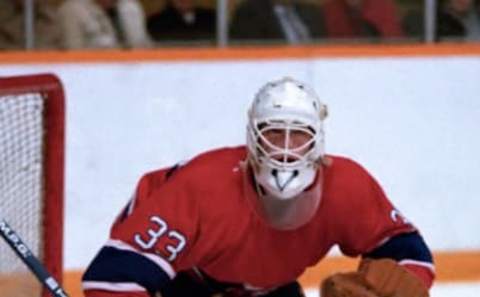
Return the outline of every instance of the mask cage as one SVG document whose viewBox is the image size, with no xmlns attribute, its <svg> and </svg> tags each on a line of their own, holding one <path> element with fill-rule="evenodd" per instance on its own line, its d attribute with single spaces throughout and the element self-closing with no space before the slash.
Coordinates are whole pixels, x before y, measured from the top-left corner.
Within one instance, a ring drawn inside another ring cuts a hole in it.
<svg viewBox="0 0 480 297">
<path fill-rule="evenodd" d="M 318 158 L 316 146 L 319 146 L 319 134 L 315 128 L 310 125 L 296 121 L 276 120 L 269 120 L 255 121 L 249 124 L 249 136 L 250 150 L 254 153 L 254 157 L 259 164 L 267 164 L 271 167 L 279 170 L 286 169 L 295 169 L 306 166 L 310 163 Z M 265 134 L 272 131 L 279 131 L 279 133 L 285 133 L 285 138 L 283 142 L 283 146 L 276 145 L 269 141 Z M 308 140 L 296 147 L 288 147 L 293 133 L 304 133 Z"/>
</svg>

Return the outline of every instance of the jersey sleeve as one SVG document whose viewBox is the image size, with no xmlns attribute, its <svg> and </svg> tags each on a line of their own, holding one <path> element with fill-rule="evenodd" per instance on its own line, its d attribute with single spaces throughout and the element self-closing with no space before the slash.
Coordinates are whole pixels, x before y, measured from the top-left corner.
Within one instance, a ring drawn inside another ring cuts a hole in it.
<svg viewBox="0 0 480 297">
<path fill-rule="evenodd" d="M 343 253 L 349 256 L 356 256 L 367 253 L 386 242 L 390 238 L 398 234 L 415 231 L 416 229 L 391 203 L 378 183 L 364 168 L 357 164 L 352 162 L 346 171 L 348 174 L 343 177 L 347 181 L 339 200 L 336 205 L 335 213 L 339 223 L 338 224 L 337 235 L 339 247 Z"/>
<path fill-rule="evenodd" d="M 372 251 L 363 255 L 363 257 L 376 259 L 385 258 L 395 259 L 397 262 L 419 278 L 428 289 L 432 286 L 435 276 L 435 272 L 432 255 L 422 236 L 417 232 L 412 232 L 410 233 L 405 233 L 394 236 Z"/>
<path fill-rule="evenodd" d="M 180 177 L 170 176 L 173 169 L 167 169 L 146 175 L 140 180 L 133 198 L 117 218 L 111 229 L 110 237 L 90 264 L 83 277 L 83 287 L 86 297 L 107 296 L 131 296 L 140 297 L 152 295 L 173 279 L 177 271 L 189 268 L 195 261 L 195 255 L 191 252 L 198 234 L 198 210 L 194 200 L 188 195 L 186 182 Z"/>
</svg>

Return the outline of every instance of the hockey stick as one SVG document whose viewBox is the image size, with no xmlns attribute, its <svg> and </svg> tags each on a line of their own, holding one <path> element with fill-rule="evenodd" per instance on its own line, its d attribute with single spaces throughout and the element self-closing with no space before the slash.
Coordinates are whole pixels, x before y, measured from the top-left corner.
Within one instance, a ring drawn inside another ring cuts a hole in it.
<svg viewBox="0 0 480 297">
<path fill-rule="evenodd" d="M 4 219 L 0 218 L 0 234 L 5 240 L 8 244 L 19 257 L 28 267 L 30 270 L 43 285 L 51 292 L 53 297 L 68 297 L 68 296 L 63 289 L 53 277 L 46 269 L 43 265 L 35 256 L 23 241 L 20 237 L 9 225 Z"/>
</svg>

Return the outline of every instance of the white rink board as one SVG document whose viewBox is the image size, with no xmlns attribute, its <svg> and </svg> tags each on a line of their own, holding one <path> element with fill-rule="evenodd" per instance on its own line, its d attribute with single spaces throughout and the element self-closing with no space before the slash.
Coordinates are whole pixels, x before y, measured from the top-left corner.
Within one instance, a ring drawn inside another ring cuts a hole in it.
<svg viewBox="0 0 480 297">
<path fill-rule="evenodd" d="M 0 76 L 49 71 L 57 74 L 64 83 L 67 95 L 66 216 L 65 241 L 65 264 L 67 269 L 85 267 L 107 238 L 110 223 L 130 196 L 137 180 L 143 172 L 189 158 L 204 150 L 219 146 L 244 143 L 246 109 L 254 93 L 265 81 L 290 75 L 313 85 L 329 107 L 330 115 L 326 123 L 326 146 L 328 152 L 350 156 L 360 162 L 376 176 L 398 208 L 421 229 L 428 243 L 435 249 L 480 249 L 480 237 L 476 236 L 480 222 L 480 169 L 480 99 L 480 57 L 427 58 L 351 58 L 262 61 L 181 62 L 84 64 L 0 65 Z"/>
</svg>

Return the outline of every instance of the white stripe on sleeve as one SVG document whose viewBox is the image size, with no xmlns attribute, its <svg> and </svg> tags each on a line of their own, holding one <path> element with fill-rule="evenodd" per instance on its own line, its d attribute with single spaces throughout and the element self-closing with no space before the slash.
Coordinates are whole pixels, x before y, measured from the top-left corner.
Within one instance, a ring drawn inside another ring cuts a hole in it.
<svg viewBox="0 0 480 297">
<path fill-rule="evenodd" d="M 83 290 L 103 290 L 117 292 L 146 292 L 145 288 L 135 283 L 116 283 L 96 281 L 83 281 L 82 284 Z"/>
<path fill-rule="evenodd" d="M 401 265 L 414 265 L 424 267 L 432 271 L 433 272 L 435 272 L 435 269 L 434 264 L 430 263 L 431 262 L 426 262 L 410 259 L 405 259 L 398 262 Z"/>
</svg>

